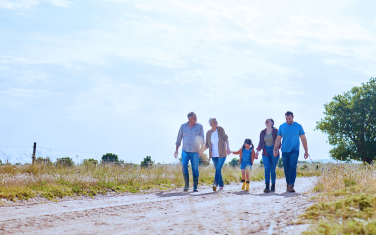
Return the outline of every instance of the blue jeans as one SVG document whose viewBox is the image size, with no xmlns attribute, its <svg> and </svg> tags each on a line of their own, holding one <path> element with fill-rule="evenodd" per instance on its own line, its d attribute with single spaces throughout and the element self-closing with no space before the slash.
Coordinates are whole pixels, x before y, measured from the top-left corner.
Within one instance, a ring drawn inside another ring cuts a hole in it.
<svg viewBox="0 0 376 235">
<path fill-rule="evenodd" d="M 299 150 L 294 150 L 291 152 L 282 152 L 283 164 L 286 180 L 286 181 L 288 185 L 294 185 L 297 173 L 297 165 L 299 154 Z"/>
<path fill-rule="evenodd" d="M 188 152 L 182 151 L 182 168 L 183 174 L 189 174 L 188 167 L 188 163 L 190 159 L 191 163 L 191 164 L 193 176 L 199 176 L 198 163 L 199 165 L 199 156 L 197 152 Z"/>
<path fill-rule="evenodd" d="M 273 153 L 274 145 L 270 146 L 265 146 L 268 156 L 262 156 L 263 164 L 264 162 L 265 176 L 265 183 L 270 183 L 270 175 L 271 177 L 271 183 L 274 184 L 275 184 L 276 178 L 276 169 L 277 163 L 280 157 L 279 155 L 276 157 L 274 157 Z"/>
<path fill-rule="evenodd" d="M 218 185 L 218 183 L 220 187 L 223 187 L 224 185 L 222 176 L 221 171 L 222 168 L 226 159 L 226 157 L 218 158 L 220 157 L 213 157 L 212 159 L 216 170 L 214 182 L 214 184 Z"/>
</svg>

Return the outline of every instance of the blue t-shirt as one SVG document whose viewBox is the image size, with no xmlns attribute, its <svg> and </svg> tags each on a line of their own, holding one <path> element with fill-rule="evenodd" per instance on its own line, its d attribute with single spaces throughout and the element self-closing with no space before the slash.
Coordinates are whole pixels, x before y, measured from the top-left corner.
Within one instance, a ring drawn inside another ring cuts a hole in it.
<svg viewBox="0 0 376 235">
<path fill-rule="evenodd" d="M 299 137 L 300 139 L 300 135 L 304 135 L 305 133 L 301 125 L 296 122 L 294 122 L 294 123 L 290 125 L 286 123 L 284 123 L 280 126 L 278 131 L 278 135 L 282 136 L 282 152 L 291 152 L 295 150 L 299 150 L 300 142 Z"/>
</svg>

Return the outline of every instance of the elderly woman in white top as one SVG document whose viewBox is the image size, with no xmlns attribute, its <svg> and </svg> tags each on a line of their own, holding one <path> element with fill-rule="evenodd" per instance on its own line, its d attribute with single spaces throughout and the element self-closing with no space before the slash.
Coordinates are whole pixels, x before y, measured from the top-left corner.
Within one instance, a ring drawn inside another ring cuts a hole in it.
<svg viewBox="0 0 376 235">
<path fill-rule="evenodd" d="M 223 190 L 223 185 L 224 187 L 221 171 L 227 156 L 231 153 L 229 146 L 228 137 L 225 132 L 223 128 L 218 125 L 216 118 L 210 118 L 209 123 L 211 126 L 213 128 L 206 133 L 206 140 L 205 144 L 199 153 L 201 155 L 205 150 L 209 148 L 209 162 L 212 158 L 216 170 L 214 182 L 213 187 L 213 191 L 217 191 L 216 190 L 219 184 L 220 190 Z"/>
</svg>

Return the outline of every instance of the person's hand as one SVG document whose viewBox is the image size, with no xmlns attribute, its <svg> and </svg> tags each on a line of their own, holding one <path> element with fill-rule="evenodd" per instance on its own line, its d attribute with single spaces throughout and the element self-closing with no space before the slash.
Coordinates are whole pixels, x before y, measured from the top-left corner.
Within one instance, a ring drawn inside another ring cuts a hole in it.
<svg viewBox="0 0 376 235">
<path fill-rule="evenodd" d="M 178 155 L 178 151 L 177 150 L 174 154 L 174 156 L 176 159 Z"/>
<path fill-rule="evenodd" d="M 307 152 L 304 154 L 304 158 L 306 159 L 311 156 L 307 153 L 309 152 Z"/>
<path fill-rule="evenodd" d="M 278 150 L 274 150 L 274 157 L 277 157 L 278 155 L 279 150 L 278 152 Z"/>
<path fill-rule="evenodd" d="M 239 164 L 241 164 L 241 160 L 239 160 Z"/>
<path fill-rule="evenodd" d="M 198 155 L 201 156 L 203 152 L 202 152 L 201 148 L 198 152 Z"/>
<path fill-rule="evenodd" d="M 232 153 L 229 147 L 227 147 L 227 155 L 230 155 Z"/>
<path fill-rule="evenodd" d="M 258 155 L 256 153 L 255 158 L 256 159 L 258 159 Z"/>
<path fill-rule="evenodd" d="M 256 156 L 258 157 L 259 153 L 258 149 L 256 152 Z"/>
</svg>

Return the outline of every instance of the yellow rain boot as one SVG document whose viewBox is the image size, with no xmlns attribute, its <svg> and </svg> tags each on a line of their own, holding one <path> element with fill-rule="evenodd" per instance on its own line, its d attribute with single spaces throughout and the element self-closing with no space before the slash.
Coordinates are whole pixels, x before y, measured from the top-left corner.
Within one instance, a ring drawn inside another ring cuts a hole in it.
<svg viewBox="0 0 376 235">
<path fill-rule="evenodd" d="M 246 184 L 244 179 L 243 181 L 242 179 L 243 185 L 242 186 L 242 190 L 245 190 L 246 185 L 244 184 Z"/>
<path fill-rule="evenodd" d="M 249 191 L 249 181 L 246 182 L 246 187 L 245 191 Z"/>
</svg>

